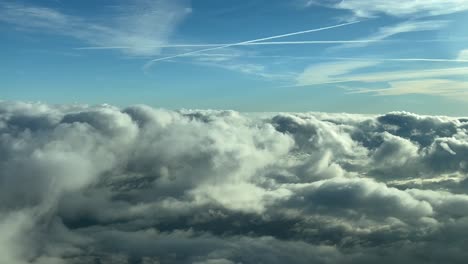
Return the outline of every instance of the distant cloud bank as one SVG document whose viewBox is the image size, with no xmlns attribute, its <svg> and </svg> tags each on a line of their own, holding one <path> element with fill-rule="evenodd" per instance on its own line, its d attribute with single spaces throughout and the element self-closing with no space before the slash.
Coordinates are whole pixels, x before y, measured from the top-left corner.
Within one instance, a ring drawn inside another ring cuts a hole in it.
<svg viewBox="0 0 468 264">
<path fill-rule="evenodd" d="M 378 116 L 314 113 L 243 114 L 231 111 L 189 110 L 173 111 L 137 106 L 121 109 L 111 106 L 50 105 L 38 103 L 0 102 L 0 262 L 13 264 L 114 263 L 361 263 L 466 263 L 466 239 L 468 230 L 468 119 L 395 112 Z"/>
</svg>

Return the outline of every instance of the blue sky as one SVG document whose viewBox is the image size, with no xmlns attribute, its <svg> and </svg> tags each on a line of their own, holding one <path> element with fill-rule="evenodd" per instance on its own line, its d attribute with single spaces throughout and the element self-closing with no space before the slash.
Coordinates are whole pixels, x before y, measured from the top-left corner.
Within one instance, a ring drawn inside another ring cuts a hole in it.
<svg viewBox="0 0 468 264">
<path fill-rule="evenodd" d="M 376 0 L 293 0 L 289 1 L 257 0 L 246 1 L 192 0 L 83 1 L 37 0 L 33 1 L 0 1 L 0 58 L 0 95 L 2 100 L 42 101 L 52 103 L 85 103 L 94 104 L 109 103 L 123 106 L 142 103 L 165 108 L 199 108 L 232 109 L 240 111 L 311 111 L 377 113 L 399 110 L 432 114 L 467 115 L 468 87 L 468 0 L 396 1 Z"/>
</svg>

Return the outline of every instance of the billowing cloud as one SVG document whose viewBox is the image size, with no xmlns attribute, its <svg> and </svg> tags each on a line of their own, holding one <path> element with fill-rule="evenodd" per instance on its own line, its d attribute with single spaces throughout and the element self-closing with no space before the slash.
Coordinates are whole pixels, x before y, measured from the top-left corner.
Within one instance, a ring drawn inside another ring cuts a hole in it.
<svg viewBox="0 0 468 264">
<path fill-rule="evenodd" d="M 233 111 L 211 111 L 193 110 L 171 111 L 143 106 L 134 106 L 122 109 L 108 105 L 94 106 L 67 105 L 55 106 L 40 103 L 0 102 L 0 233 L 0 262 L 16 264 L 35 263 L 359 263 L 464 263 L 468 255 L 464 249 L 468 224 L 468 159 L 468 119 L 437 116 L 424 116 L 403 112 L 396 112 L 378 116 L 316 113 L 241 114 Z"/>
</svg>

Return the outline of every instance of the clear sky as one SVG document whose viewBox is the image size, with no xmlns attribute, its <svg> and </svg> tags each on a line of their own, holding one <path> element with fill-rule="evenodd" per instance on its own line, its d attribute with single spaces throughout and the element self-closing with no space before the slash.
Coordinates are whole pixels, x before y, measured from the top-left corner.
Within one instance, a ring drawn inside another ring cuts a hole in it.
<svg viewBox="0 0 468 264">
<path fill-rule="evenodd" d="M 0 100 L 41 101 L 51 103 L 76 103 L 129 105 L 141 103 L 164 108 L 199 108 L 232 109 L 240 111 L 312 111 L 374 113 L 401 110 L 431 114 L 468 115 L 468 31 L 468 0 L 408 0 L 293 0 L 289 1 L 269 0 L 192 0 L 141 0 L 135 1 L 97 0 L 68 1 L 62 0 L 4 1 L 0 2 Z"/>
</svg>

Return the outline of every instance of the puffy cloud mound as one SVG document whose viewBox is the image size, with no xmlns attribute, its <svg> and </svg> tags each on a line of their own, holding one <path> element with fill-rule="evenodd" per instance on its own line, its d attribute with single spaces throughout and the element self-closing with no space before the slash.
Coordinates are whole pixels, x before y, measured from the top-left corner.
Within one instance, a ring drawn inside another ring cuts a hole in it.
<svg viewBox="0 0 468 264">
<path fill-rule="evenodd" d="M 315 113 L 243 114 L 231 111 L 171 111 L 138 106 L 121 109 L 111 106 L 48 105 L 38 103 L 0 102 L 0 263 L 23 264 L 108 263 L 348 263 L 465 263 L 468 256 L 466 240 L 468 230 L 468 119 L 396 112 L 378 116 Z"/>
</svg>

